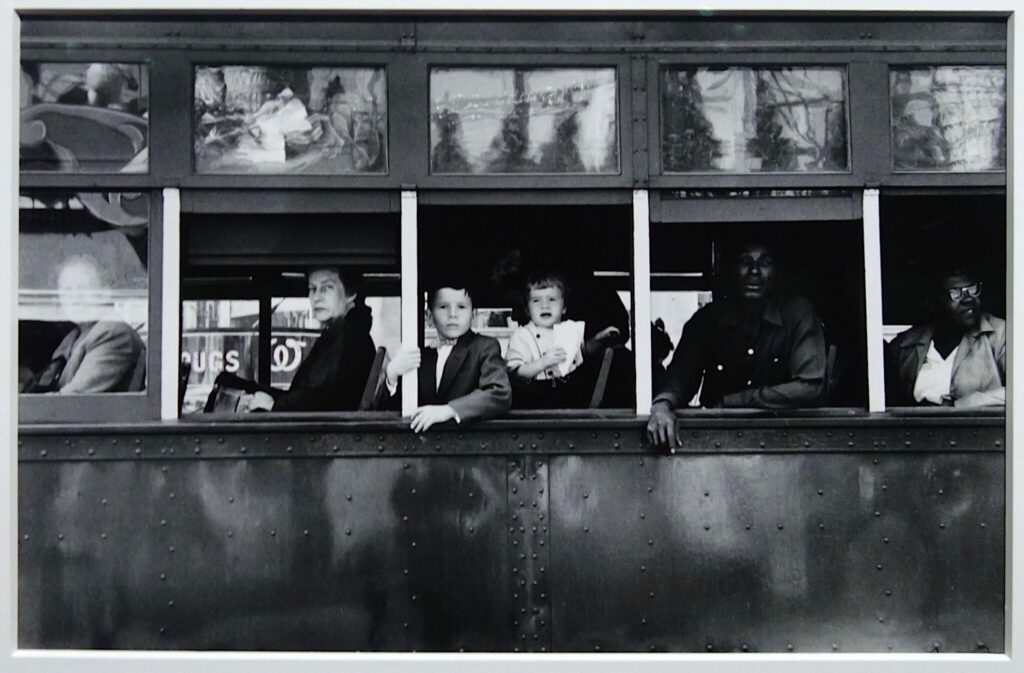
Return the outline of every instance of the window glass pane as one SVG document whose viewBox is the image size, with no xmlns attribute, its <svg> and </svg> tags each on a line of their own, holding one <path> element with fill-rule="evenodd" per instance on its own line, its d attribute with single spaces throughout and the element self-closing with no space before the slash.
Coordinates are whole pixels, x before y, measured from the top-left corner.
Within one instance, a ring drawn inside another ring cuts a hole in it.
<svg viewBox="0 0 1024 673">
<path fill-rule="evenodd" d="M 661 135 L 663 170 L 667 173 L 719 171 L 736 172 L 800 172 L 845 171 L 848 167 L 848 155 L 845 70 L 838 68 L 789 68 L 759 69 L 732 67 L 728 68 L 674 68 L 663 71 L 661 98 Z"/>
<path fill-rule="evenodd" d="M 385 70 L 381 68 L 293 68 L 241 66 L 197 66 L 195 70 L 194 103 L 195 168 L 198 173 L 256 174 L 318 174 L 387 173 L 387 102 Z"/>
<path fill-rule="evenodd" d="M 148 68 L 139 64 L 111 63 L 56 63 L 22 62 L 20 77 L 20 170 L 68 172 L 145 173 L 148 169 Z"/>
<path fill-rule="evenodd" d="M 892 121 L 893 165 L 895 169 L 957 172 L 1000 171 L 1006 167 L 1006 72 L 1004 67 L 978 66 L 945 66 L 890 70 L 890 84 Z"/>
<path fill-rule="evenodd" d="M 145 389 L 148 330 L 148 266 L 149 198 L 145 193 L 73 193 L 37 192 L 20 196 L 19 277 L 19 388 L 22 392 L 75 394 L 141 391 Z"/>
<path fill-rule="evenodd" d="M 551 173 L 619 173 L 616 72 L 614 68 L 541 69 L 459 68 L 455 69 L 432 69 L 430 76 L 431 115 L 431 172 L 460 174 Z"/>
<path fill-rule="evenodd" d="M 190 372 L 181 413 L 202 411 L 217 376 L 222 370 L 253 381 L 257 378 L 259 358 L 258 333 L 259 301 L 254 300 L 187 300 L 182 302 L 182 362 L 189 364 Z"/>
</svg>

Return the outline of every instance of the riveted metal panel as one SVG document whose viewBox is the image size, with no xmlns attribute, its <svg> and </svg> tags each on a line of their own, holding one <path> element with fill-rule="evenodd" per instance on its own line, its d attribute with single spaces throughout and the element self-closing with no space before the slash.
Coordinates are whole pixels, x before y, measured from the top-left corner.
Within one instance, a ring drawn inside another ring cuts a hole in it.
<svg viewBox="0 0 1024 673">
<path fill-rule="evenodd" d="M 562 651 L 1001 651 L 1003 647 L 1004 555 L 1003 455 L 999 453 L 854 453 L 842 455 L 562 456 L 553 458 L 551 504 L 552 538 L 559 541 L 551 561 L 550 580 L 555 587 L 553 648 Z"/>
<path fill-rule="evenodd" d="M 510 575 L 512 634 L 510 645 L 511 651 L 549 651 L 551 644 L 549 586 L 547 569 L 550 557 L 548 456 L 543 455 L 512 456 L 508 460 L 508 497 L 509 563 L 512 567 Z"/>
<path fill-rule="evenodd" d="M 505 494 L 506 462 L 499 458 L 478 457 L 471 459 L 417 459 L 106 461 L 22 464 L 19 474 L 20 647 L 335 650 L 503 650 L 508 643 L 508 598 L 495 588 L 507 579 Z"/>
</svg>

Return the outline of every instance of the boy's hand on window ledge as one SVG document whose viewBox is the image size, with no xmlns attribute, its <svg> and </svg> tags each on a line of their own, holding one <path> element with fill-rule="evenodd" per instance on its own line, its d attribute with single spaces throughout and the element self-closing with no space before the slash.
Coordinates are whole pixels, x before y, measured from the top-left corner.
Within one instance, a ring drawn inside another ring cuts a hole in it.
<svg viewBox="0 0 1024 673">
<path fill-rule="evenodd" d="M 413 431 L 419 433 L 428 430 L 432 425 L 445 422 L 449 420 L 453 420 L 459 421 L 458 417 L 455 411 L 451 406 L 447 405 L 428 405 L 417 408 L 415 412 L 410 426 Z"/>
</svg>

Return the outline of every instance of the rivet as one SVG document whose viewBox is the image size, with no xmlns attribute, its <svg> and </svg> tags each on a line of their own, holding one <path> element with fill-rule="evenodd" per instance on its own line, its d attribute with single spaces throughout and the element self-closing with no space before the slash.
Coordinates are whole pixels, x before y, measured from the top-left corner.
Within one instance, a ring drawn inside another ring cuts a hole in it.
<svg viewBox="0 0 1024 673">
<path fill-rule="evenodd" d="M 171 607 L 175 606 L 174 605 L 174 601 L 173 600 L 169 600 L 168 602 L 168 606 Z"/>
<path fill-rule="evenodd" d="M 345 496 L 347 501 L 352 501 L 352 499 L 353 499 L 351 494 L 349 494 Z"/>
<path fill-rule="evenodd" d="M 201 449 L 199 446 L 195 446 L 197 447 L 194 447 L 194 453 L 198 455 L 201 451 Z"/>
<path fill-rule="evenodd" d="M 704 530 L 706 531 L 710 530 L 710 526 L 709 524 L 705 524 L 704 526 Z"/>
<path fill-rule="evenodd" d="M 540 545 L 538 546 L 545 546 L 545 541 L 543 540 L 539 540 L 538 544 Z"/>
<path fill-rule="evenodd" d="M 40 454 L 42 457 L 46 457 L 48 455 L 48 451 L 45 449 L 44 449 L 40 451 Z"/>
<path fill-rule="evenodd" d="M 883 491 L 886 491 L 887 489 L 887 484 L 882 484 L 881 488 L 882 488 Z"/>
<path fill-rule="evenodd" d="M 777 526 L 778 530 L 783 530 L 784 528 L 784 524 L 778 524 Z"/>
<path fill-rule="evenodd" d="M 158 631 L 160 635 L 161 634 L 162 635 L 166 633 L 166 629 L 164 627 L 160 627 Z"/>
<path fill-rule="evenodd" d="M 810 442 L 805 440 L 802 445 L 806 448 L 810 447 Z"/>
<path fill-rule="evenodd" d="M 589 527 L 584 527 L 583 530 L 586 533 L 590 532 L 589 531 Z"/>
<path fill-rule="evenodd" d="M 193 439 L 195 444 L 199 444 L 201 442 L 201 438 L 197 437 Z"/>
<path fill-rule="evenodd" d="M 107 539 L 107 534 L 105 533 L 101 533 L 101 539 Z"/>
<path fill-rule="evenodd" d="M 62 540 L 64 539 L 64 535 L 62 534 L 58 534 L 57 538 L 59 539 L 57 540 Z"/>
<path fill-rule="evenodd" d="M 855 443 L 852 441 L 848 441 L 847 444 L 847 446 L 851 448 L 855 446 Z"/>
<path fill-rule="evenodd" d="M 162 526 L 166 526 L 167 524 L 167 523 L 166 519 L 161 519 L 159 525 Z"/>
<path fill-rule="evenodd" d="M 642 466 L 645 464 L 643 459 L 640 459 L 639 461 L 639 465 Z"/>
<path fill-rule="evenodd" d="M 1002 444 L 1001 440 L 995 440 L 994 445 L 997 447 L 1001 447 L 1002 445 Z"/>
<path fill-rule="evenodd" d="M 721 443 L 717 441 L 714 443 L 715 448 L 721 448 Z"/>
<path fill-rule="evenodd" d="M 876 569 L 880 571 L 883 569 L 883 565 L 881 564 L 877 564 L 876 567 Z"/>
<path fill-rule="evenodd" d="M 648 487 L 647 490 L 648 493 L 652 493 L 653 491 L 653 487 Z"/>
<path fill-rule="evenodd" d="M 748 645 L 744 643 L 744 644 L 741 645 L 741 650 L 745 652 L 749 651 L 749 649 Z"/>
<path fill-rule="evenodd" d="M 408 575 L 409 573 L 409 569 L 405 568 L 407 569 L 403 569 L 403 575 Z"/>
<path fill-rule="evenodd" d="M 412 488 L 410 492 L 410 493 L 414 495 L 417 493 L 417 489 L 416 488 Z"/>
<path fill-rule="evenodd" d="M 404 622 L 403 625 L 403 629 L 408 629 L 409 627 L 409 626 L 408 622 Z"/>
<path fill-rule="evenodd" d="M 875 518 L 880 517 L 880 513 L 879 511 L 875 511 L 874 514 Z"/>
<path fill-rule="evenodd" d="M 644 513 L 640 513 L 640 519 L 645 519 L 645 515 Z"/>
<path fill-rule="evenodd" d="M 403 463 L 403 469 L 408 469 L 410 468 L 410 464 L 408 463 Z"/>
<path fill-rule="evenodd" d="M 170 553 L 174 553 L 175 549 L 175 547 L 171 546 L 168 548 L 168 552 Z"/>
<path fill-rule="evenodd" d="M 883 537 L 883 543 L 888 544 L 890 540 L 889 537 Z"/>
<path fill-rule="evenodd" d="M 904 442 L 904 446 L 907 447 L 911 447 L 912 444 L 911 441 L 907 440 Z"/>
<path fill-rule="evenodd" d="M 876 457 L 873 461 L 872 461 L 874 465 L 877 465 L 879 461 L 878 460 Z"/>
<path fill-rule="evenodd" d="M 817 493 L 821 497 L 824 493 L 823 489 L 819 489 L 818 488 Z"/>
<path fill-rule="evenodd" d="M 95 450 L 93 448 L 89 448 L 87 451 L 88 455 L 93 455 L 95 454 Z"/>
<path fill-rule="evenodd" d="M 272 530 L 271 529 L 270 534 L 272 537 L 276 537 L 276 530 Z"/>
<path fill-rule="evenodd" d="M 383 452 L 384 448 L 385 447 L 381 444 L 378 444 L 376 448 L 377 452 Z"/>
<path fill-rule="evenodd" d="M 161 468 L 161 472 L 165 473 L 167 472 L 167 468 L 166 466 L 162 466 Z"/>
<path fill-rule="evenodd" d="M 640 568 L 641 572 L 646 572 L 646 570 L 647 570 L 645 565 L 641 565 Z"/>
<path fill-rule="evenodd" d="M 986 528 L 986 523 L 984 522 L 982 522 L 978 525 L 982 528 Z"/>
<path fill-rule="evenodd" d="M 792 651 L 794 650 L 794 646 L 790 643 L 787 643 L 787 649 L 788 651 Z"/>
<path fill-rule="evenodd" d="M 337 445 L 332 445 L 332 451 L 336 453 L 339 451 L 339 446 Z"/>
<path fill-rule="evenodd" d="M 619 449 L 620 448 L 620 444 L 619 442 L 615 442 L 613 445 L 614 450 L 615 449 Z"/>
<path fill-rule="evenodd" d="M 224 439 L 223 437 L 219 437 L 217 440 L 218 443 L 223 444 L 225 440 Z"/>
<path fill-rule="evenodd" d="M 227 533 L 227 537 L 231 538 L 233 537 L 233 533 L 232 531 L 228 531 Z"/>
<path fill-rule="evenodd" d="M 346 531 L 346 535 L 349 536 L 352 534 L 352 530 L 351 529 L 347 529 Z"/>
<path fill-rule="evenodd" d="M 417 546 L 417 542 L 416 541 L 412 541 L 411 544 L 412 547 L 416 547 Z"/>
<path fill-rule="evenodd" d="M 747 523 L 749 524 L 745 524 L 745 529 L 747 530 L 751 530 L 751 524 Z"/>
<path fill-rule="evenodd" d="M 470 533 L 474 533 L 475 531 L 475 527 L 471 526 L 468 529 L 468 530 Z"/>
<path fill-rule="evenodd" d="M 832 646 L 833 651 L 837 651 L 838 649 L 838 644 L 833 643 Z"/>
<path fill-rule="evenodd" d="M 107 506 L 107 501 L 104 497 L 102 500 L 101 498 L 101 504 L 105 506 L 106 504 Z"/>
<path fill-rule="evenodd" d="M 945 528 L 945 524 L 944 522 L 940 522 L 939 525 L 940 528 L 943 529 Z"/>
<path fill-rule="evenodd" d="M 709 642 L 706 646 L 706 650 L 709 651 L 713 651 L 713 645 L 710 643 Z"/>
<path fill-rule="evenodd" d="M 408 520 L 408 516 L 407 515 L 403 515 L 402 517 L 402 521 L 405 522 L 409 521 Z"/>
<path fill-rule="evenodd" d="M 818 527 L 823 530 L 825 528 L 825 524 L 823 522 L 819 522 Z"/>
<path fill-rule="evenodd" d="M 737 430 L 736 435 L 738 438 L 742 438 L 744 436 L 742 431 L 738 431 Z"/>
<path fill-rule="evenodd" d="M 135 455 L 141 455 L 142 451 L 140 448 L 135 448 L 134 451 Z M 43 453 L 45 456 L 45 451 Z"/>
<path fill-rule="evenodd" d="M 707 490 L 704 491 L 704 496 L 707 497 L 710 495 L 710 492 Z"/>
<path fill-rule="evenodd" d="M 64 441 L 64 445 L 66 446 L 70 446 L 70 440 L 65 439 Z"/>
<path fill-rule="evenodd" d="M 417 595 L 413 594 L 411 597 L 412 602 L 417 600 Z"/>
<path fill-rule="evenodd" d="M 166 581 L 166 577 L 167 577 L 165 573 L 161 573 L 158 578 L 162 581 Z"/>
<path fill-rule="evenodd" d="M 939 495 L 944 495 L 944 489 L 939 489 L 938 492 Z"/>
<path fill-rule="evenodd" d="M 518 493 L 518 491 L 517 487 L 513 487 L 512 490 L 513 494 Z"/>
<path fill-rule="evenodd" d="M 759 441 L 759 447 L 761 448 L 765 448 L 766 444 L 764 441 Z"/>
<path fill-rule="evenodd" d="M 889 589 L 885 590 L 885 596 L 890 596 L 892 595 L 892 591 Z"/>
<path fill-rule="evenodd" d="M 878 620 L 880 623 L 884 623 L 884 617 L 879 617 Z"/>
<path fill-rule="evenodd" d="M 233 497 L 229 497 L 228 499 L 229 503 L 233 503 L 235 502 L 235 498 Z"/>
<path fill-rule="evenodd" d="M 243 454 L 247 452 L 247 448 L 245 446 L 241 446 L 239 450 Z"/>
<path fill-rule="evenodd" d="M 589 494 L 588 493 L 584 493 L 583 496 L 584 499 L 588 499 L 589 498 Z"/>
<path fill-rule="evenodd" d="M 531 443 L 531 449 L 537 449 L 537 447 L 536 443 Z"/>
<path fill-rule="evenodd" d="M 169 499 L 173 499 L 175 498 L 175 494 L 174 492 L 170 492 L 168 496 Z"/>
<path fill-rule="evenodd" d="M 648 545 L 651 546 L 653 546 L 654 542 L 653 539 L 649 539 L 648 541 Z"/>
</svg>

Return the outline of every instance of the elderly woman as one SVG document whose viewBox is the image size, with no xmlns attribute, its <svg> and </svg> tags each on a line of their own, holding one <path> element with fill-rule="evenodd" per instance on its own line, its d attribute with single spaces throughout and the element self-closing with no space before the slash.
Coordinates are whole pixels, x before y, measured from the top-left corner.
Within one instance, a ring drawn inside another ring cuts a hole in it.
<svg viewBox="0 0 1024 673">
<path fill-rule="evenodd" d="M 372 324 L 371 312 L 358 292 L 359 275 L 337 267 L 319 267 L 309 270 L 308 289 L 312 316 L 321 323 L 322 333 L 300 365 L 287 392 L 272 396 L 265 392 L 256 392 L 248 410 L 299 411 L 327 411 L 356 410 L 373 364 L 376 350 L 369 332 Z"/>
<path fill-rule="evenodd" d="M 896 336 L 886 347 L 887 400 L 891 406 L 930 405 L 949 405 L 959 407 L 970 407 L 1005 404 L 1006 325 L 1004 320 L 982 311 L 981 293 L 982 286 L 973 273 L 956 267 L 937 275 L 930 299 L 934 319 L 926 323 L 914 326 Z"/>
</svg>

